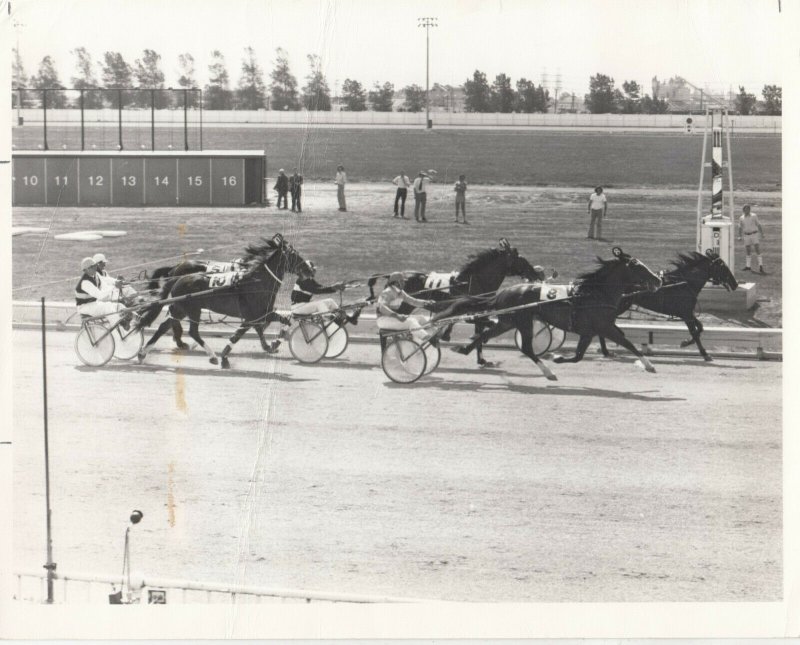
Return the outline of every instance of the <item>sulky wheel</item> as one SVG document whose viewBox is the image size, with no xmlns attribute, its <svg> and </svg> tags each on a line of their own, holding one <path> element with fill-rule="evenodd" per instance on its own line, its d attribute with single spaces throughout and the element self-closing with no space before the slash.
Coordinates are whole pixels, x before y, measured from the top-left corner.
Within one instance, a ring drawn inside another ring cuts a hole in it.
<svg viewBox="0 0 800 645">
<path fill-rule="evenodd" d="M 144 342 L 144 337 L 142 329 L 134 329 L 126 330 L 118 325 L 114 331 L 114 338 L 115 344 L 114 357 L 121 360 L 130 360 L 136 357 L 143 346 Z"/>
<path fill-rule="evenodd" d="M 438 345 L 429 344 L 425 347 L 426 365 L 425 374 L 430 374 L 438 367 L 441 357 L 441 351 Z"/>
<path fill-rule="evenodd" d="M 566 335 L 566 331 L 551 325 L 549 326 L 550 330 L 552 339 L 551 340 L 548 351 L 553 352 L 557 350 L 562 346 L 565 341 Z"/>
<path fill-rule="evenodd" d="M 328 341 L 327 336 L 322 326 L 317 323 L 309 321 L 300 321 L 298 325 L 292 330 L 289 340 L 289 348 L 292 355 L 299 361 L 303 363 L 315 363 L 321 360 L 325 356 L 328 346 Z"/>
<path fill-rule="evenodd" d="M 538 319 L 534 318 L 532 324 L 532 334 L 533 332 L 532 345 L 534 354 L 538 357 L 546 353 L 547 351 L 552 350 L 551 344 L 552 338 L 550 326 Z M 517 330 L 514 337 L 517 348 L 521 350 L 522 339 L 521 338 L 521 333 Z"/>
<path fill-rule="evenodd" d="M 327 358 L 335 358 L 343 354 L 347 348 L 349 343 L 349 335 L 345 326 L 332 321 L 325 326 L 325 331 L 327 335 L 328 346 L 324 356 Z"/>
<path fill-rule="evenodd" d="M 109 332 L 106 324 L 100 321 L 87 321 L 82 326 L 75 339 L 75 350 L 81 362 L 88 366 L 99 367 L 109 362 L 114 354 L 115 344 L 113 334 Z"/>
<path fill-rule="evenodd" d="M 415 382 L 425 373 L 427 361 L 425 351 L 415 341 L 405 338 L 399 338 L 388 344 L 382 355 L 382 367 L 385 373 L 392 381 L 403 384 L 409 384 Z"/>
</svg>

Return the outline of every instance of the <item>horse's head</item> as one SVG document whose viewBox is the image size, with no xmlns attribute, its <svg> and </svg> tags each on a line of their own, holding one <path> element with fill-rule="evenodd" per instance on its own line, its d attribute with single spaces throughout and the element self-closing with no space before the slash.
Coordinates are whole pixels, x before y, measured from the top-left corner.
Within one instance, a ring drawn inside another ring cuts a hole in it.
<svg viewBox="0 0 800 645">
<path fill-rule="evenodd" d="M 313 277 L 315 272 L 313 264 L 309 261 L 305 260 L 293 246 L 284 240 L 281 246 L 280 252 L 282 253 L 285 271 L 292 273 L 303 279 Z"/>
<path fill-rule="evenodd" d="M 263 244 L 247 246 L 244 261 L 249 273 L 266 270 L 267 273 L 271 273 L 281 278 L 285 272 L 293 273 L 302 278 L 312 277 L 313 273 L 311 266 L 297 251 L 294 247 L 285 240 L 282 235 L 276 234 L 272 239 L 265 240 Z"/>
<path fill-rule="evenodd" d="M 646 288 L 648 291 L 653 292 L 659 289 L 662 285 L 662 279 L 654 273 L 643 263 L 639 260 L 623 252 L 620 247 L 613 247 L 612 252 L 615 257 L 622 274 L 620 281 L 628 284 L 632 284 Z"/>
<path fill-rule="evenodd" d="M 717 253 L 707 248 L 705 255 L 710 261 L 709 270 L 709 279 L 715 284 L 722 284 L 728 291 L 732 291 L 738 289 L 738 282 L 728 266 Z"/>
</svg>

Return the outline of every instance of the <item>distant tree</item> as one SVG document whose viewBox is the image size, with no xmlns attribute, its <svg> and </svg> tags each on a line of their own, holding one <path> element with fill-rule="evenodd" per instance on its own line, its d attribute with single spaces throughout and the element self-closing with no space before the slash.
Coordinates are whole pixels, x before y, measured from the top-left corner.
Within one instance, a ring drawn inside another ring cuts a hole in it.
<svg viewBox="0 0 800 645">
<path fill-rule="evenodd" d="M 743 86 L 739 86 L 739 94 L 736 95 L 735 102 L 735 108 L 738 113 L 742 115 L 748 115 L 754 112 L 754 110 L 756 103 L 756 99 L 755 95 L 746 92 L 745 88 Z"/>
<path fill-rule="evenodd" d="M 425 90 L 418 85 L 414 84 L 406 87 L 403 91 L 405 99 L 403 105 L 403 110 L 407 112 L 420 112 L 424 110 L 425 106 Z"/>
<path fill-rule="evenodd" d="M 526 113 L 547 112 L 547 108 L 549 99 L 549 93 L 541 85 L 537 87 L 534 82 L 521 78 L 516 85 L 515 109 L 521 112 Z"/>
<path fill-rule="evenodd" d="M 98 84 L 96 78 L 94 70 L 95 65 L 91 55 L 83 46 L 70 51 L 76 58 L 76 70 L 77 74 L 71 77 L 71 83 L 73 88 L 81 90 L 89 90 L 98 88 Z M 84 107 L 88 109 L 100 109 L 103 105 L 102 92 L 84 92 Z M 76 99 L 76 105 L 80 104 Z"/>
<path fill-rule="evenodd" d="M 345 79 L 342 89 L 342 97 L 347 111 L 362 111 L 366 110 L 366 93 L 362 86 L 357 80 Z"/>
<path fill-rule="evenodd" d="M 102 78 L 103 86 L 110 89 L 119 88 L 127 88 L 132 86 L 132 71 L 130 66 L 124 59 L 120 53 L 108 51 L 104 53 L 104 62 L 102 66 Z M 118 92 L 107 93 L 112 107 L 118 108 Z M 127 100 L 127 93 L 123 91 L 122 95 L 123 105 Z"/>
<path fill-rule="evenodd" d="M 310 72 L 306 79 L 306 84 L 303 89 L 303 105 L 307 110 L 316 111 L 331 111 L 331 105 L 330 90 L 324 75 L 321 70 L 321 61 L 319 56 L 315 55 L 309 55 L 307 56 L 310 67 Z"/>
<path fill-rule="evenodd" d="M 229 86 L 229 76 L 224 57 L 219 50 L 212 51 L 212 61 L 209 67 L 209 81 L 204 90 L 204 108 L 212 110 L 228 110 L 232 109 L 232 93 Z"/>
<path fill-rule="evenodd" d="M 590 77 L 590 86 L 589 93 L 584 96 L 585 103 L 589 111 L 594 114 L 610 113 L 614 113 L 618 111 L 616 103 L 618 96 L 615 92 L 614 83 L 614 79 L 604 74 L 599 74 Z"/>
<path fill-rule="evenodd" d="M 765 104 L 764 113 L 767 115 L 782 115 L 782 87 L 775 85 L 765 85 L 762 90 L 762 94 Z"/>
<path fill-rule="evenodd" d="M 376 83 L 373 90 L 368 93 L 369 102 L 373 111 L 385 112 L 391 112 L 393 108 L 394 86 L 391 82 L 387 82 L 382 85 Z"/>
<path fill-rule="evenodd" d="M 667 113 L 669 105 L 665 99 L 652 98 L 648 95 L 645 95 L 641 100 L 641 112 L 647 114 L 663 114 Z"/>
<path fill-rule="evenodd" d="M 195 78 L 195 58 L 189 53 L 184 53 L 178 55 L 179 75 L 177 85 L 184 89 L 197 89 Z M 187 92 L 187 103 L 189 107 L 196 107 L 200 98 L 196 92 Z"/>
<path fill-rule="evenodd" d="M 475 70 L 472 79 L 467 79 L 464 84 L 465 100 L 465 112 L 487 112 L 491 111 L 491 89 L 487 81 L 485 73 Z"/>
<path fill-rule="evenodd" d="M 133 73 L 139 87 L 150 89 L 163 89 L 165 77 L 160 65 L 161 56 L 151 49 L 144 49 L 142 58 L 134 60 Z M 170 104 L 165 92 L 154 92 L 153 97 L 156 109 L 163 108 Z M 151 103 L 151 92 L 136 92 L 136 104 L 142 107 L 149 107 Z"/>
<path fill-rule="evenodd" d="M 627 114 L 633 114 L 642 112 L 641 97 L 641 86 L 635 81 L 624 81 L 622 86 L 624 94 L 617 95 L 620 112 Z"/>
<path fill-rule="evenodd" d="M 298 98 L 297 81 L 294 75 L 290 72 L 287 52 L 281 48 L 277 48 L 275 66 L 271 74 L 272 81 L 270 87 L 272 99 L 271 104 L 271 109 L 276 110 L 300 110 L 300 104 Z"/>
<path fill-rule="evenodd" d="M 497 75 L 491 87 L 490 100 L 493 112 L 509 113 L 514 110 L 516 97 L 511 80 L 506 74 L 502 73 Z"/>
<path fill-rule="evenodd" d="M 33 88 L 42 89 L 65 89 L 61 83 L 53 59 L 48 55 L 43 58 L 39 66 L 38 73 L 30 78 L 30 84 Z M 47 93 L 47 106 L 51 108 L 61 108 L 67 105 L 66 97 L 64 92 L 55 91 Z"/>
<path fill-rule="evenodd" d="M 18 50 L 15 46 L 13 49 L 12 70 L 12 89 L 25 88 L 29 82 L 25 71 L 23 62 Z M 19 99 L 19 92 L 14 92 L 12 95 L 12 107 L 17 108 Z"/>
<path fill-rule="evenodd" d="M 257 61 L 253 47 L 245 47 L 245 55 L 242 61 L 242 69 L 238 88 L 236 93 L 239 109 L 250 110 L 255 110 L 265 107 L 266 86 L 263 77 L 263 73 Z"/>
</svg>

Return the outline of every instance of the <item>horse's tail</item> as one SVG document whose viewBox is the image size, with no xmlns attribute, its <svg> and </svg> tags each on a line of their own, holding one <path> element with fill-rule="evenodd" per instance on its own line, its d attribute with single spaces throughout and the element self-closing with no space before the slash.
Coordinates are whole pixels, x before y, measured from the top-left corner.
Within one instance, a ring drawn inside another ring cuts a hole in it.
<svg viewBox="0 0 800 645">
<path fill-rule="evenodd" d="M 177 266 L 166 266 L 164 267 L 159 267 L 152 273 L 150 281 L 147 286 L 147 288 L 151 293 L 155 293 L 161 286 L 161 279 L 170 276 Z"/>
<path fill-rule="evenodd" d="M 168 297 L 177 279 L 168 280 L 162 289 L 158 300 L 145 307 L 143 313 L 136 325 L 137 329 L 142 329 L 148 327 L 157 317 L 163 308 L 164 305 L 162 301 Z"/>
</svg>

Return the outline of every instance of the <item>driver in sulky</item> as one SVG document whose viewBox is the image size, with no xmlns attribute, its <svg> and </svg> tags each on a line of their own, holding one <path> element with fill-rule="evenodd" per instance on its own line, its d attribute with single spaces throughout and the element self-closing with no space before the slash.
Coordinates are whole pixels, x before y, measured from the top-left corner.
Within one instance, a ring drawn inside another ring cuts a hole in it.
<svg viewBox="0 0 800 645">
<path fill-rule="evenodd" d="M 426 321 L 426 317 L 419 315 L 405 315 L 398 312 L 403 302 L 418 308 L 429 307 L 435 304 L 435 300 L 423 300 L 412 297 L 404 291 L 405 278 L 401 272 L 394 272 L 389 277 L 386 286 L 379 296 L 377 302 L 377 316 L 376 324 L 380 330 L 395 331 L 410 330 L 414 339 L 421 343 L 425 341 L 429 335 L 424 331 L 423 326 Z"/>
</svg>

